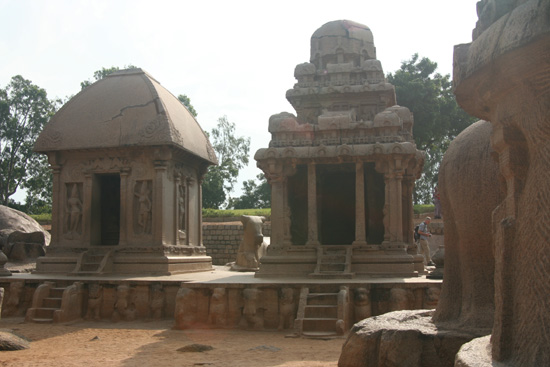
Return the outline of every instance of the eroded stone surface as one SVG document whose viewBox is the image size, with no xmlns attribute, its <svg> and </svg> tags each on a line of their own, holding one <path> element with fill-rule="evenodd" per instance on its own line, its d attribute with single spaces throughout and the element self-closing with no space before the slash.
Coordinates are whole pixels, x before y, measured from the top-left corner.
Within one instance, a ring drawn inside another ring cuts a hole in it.
<svg viewBox="0 0 550 367">
<path fill-rule="evenodd" d="M 446 328 L 441 325 L 436 325 L 431 321 L 433 310 L 416 310 L 414 311 L 396 311 L 366 319 L 354 325 L 342 349 L 338 364 L 339 367 L 384 367 L 397 366 L 402 367 L 453 366 L 455 356 L 461 345 L 479 335 Z"/>
<path fill-rule="evenodd" d="M 550 1 L 520 0 L 504 1 L 486 0 L 481 3 L 479 28 L 472 43 L 455 47 L 454 74 L 455 92 L 458 102 L 468 113 L 490 121 L 493 129 L 490 143 L 498 155 L 498 164 L 506 186 L 506 195 L 493 213 L 495 269 L 494 278 L 495 299 L 494 320 L 491 342 L 493 360 L 511 366 L 535 366 L 550 365 L 550 311 L 547 280 L 550 274 L 550 251 L 548 219 L 550 215 L 550 153 L 547 146 L 550 139 L 550 68 L 548 63 L 550 53 Z"/>
</svg>

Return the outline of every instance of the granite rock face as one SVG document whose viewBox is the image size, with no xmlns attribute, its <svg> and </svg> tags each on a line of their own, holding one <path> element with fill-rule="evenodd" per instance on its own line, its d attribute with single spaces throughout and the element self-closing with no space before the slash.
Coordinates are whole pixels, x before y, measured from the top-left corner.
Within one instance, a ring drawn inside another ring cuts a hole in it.
<svg viewBox="0 0 550 367">
<path fill-rule="evenodd" d="M 0 249 L 5 253 L 9 260 L 21 261 L 29 257 L 34 258 L 45 255 L 46 246 L 50 244 L 51 235 L 41 225 L 28 215 L 15 209 L 0 205 Z"/>
<path fill-rule="evenodd" d="M 478 334 L 450 329 L 442 325 L 436 325 L 431 321 L 433 310 L 416 310 L 412 311 L 397 311 L 366 319 L 354 325 L 342 349 L 338 364 L 339 367 L 400 367 L 453 366 L 455 357 L 461 345 L 478 336 Z"/>
</svg>

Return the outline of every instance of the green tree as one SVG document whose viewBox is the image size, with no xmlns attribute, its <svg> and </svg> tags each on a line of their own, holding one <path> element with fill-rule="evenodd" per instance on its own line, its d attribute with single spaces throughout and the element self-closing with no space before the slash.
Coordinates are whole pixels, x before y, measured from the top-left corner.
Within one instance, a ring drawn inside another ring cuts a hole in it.
<svg viewBox="0 0 550 367">
<path fill-rule="evenodd" d="M 94 80 L 86 80 L 80 83 L 81 87 L 81 91 L 95 82 L 117 71 L 122 70 L 117 66 L 113 66 L 109 68 L 106 68 L 102 67 L 102 69 L 95 71 L 93 75 Z M 128 65 L 123 67 L 122 69 L 133 69 L 137 68 L 137 67 L 131 64 Z"/>
<path fill-rule="evenodd" d="M 231 200 L 230 206 L 236 209 L 256 209 L 271 208 L 271 188 L 265 176 L 262 172 L 255 177 L 259 180 L 259 184 L 251 179 L 243 182 L 243 194 L 238 198 Z"/>
<path fill-rule="evenodd" d="M 187 95 L 183 94 L 184 95 L 180 94 L 177 98 L 188 110 L 192 115 L 196 118 L 198 114 L 194 108 L 191 104 L 190 99 Z"/>
<path fill-rule="evenodd" d="M 56 111 L 58 106 L 58 101 L 48 99 L 46 91 L 18 75 L 13 77 L 8 85 L 0 91 L 0 173 L 0 203 L 6 206 L 10 202 L 9 198 L 20 188 L 26 188 L 30 196 L 43 201 L 37 205 L 51 205 L 51 195 L 46 194 L 51 191 L 51 174 L 47 168 L 47 163 L 45 157 L 33 152 L 34 143 L 44 125 Z"/>
<path fill-rule="evenodd" d="M 218 119 L 218 125 L 208 134 L 218 159 L 219 165 L 210 168 L 204 178 L 202 187 L 203 193 L 203 207 L 208 208 L 219 209 L 228 199 L 230 192 L 232 191 L 240 170 L 248 164 L 249 160 L 250 138 L 240 137 L 235 136 L 235 124 L 231 122 L 225 116 Z"/>
<path fill-rule="evenodd" d="M 422 176 L 416 183 L 414 198 L 414 203 L 430 203 L 432 199 L 431 194 L 437 182 L 439 167 L 444 154 L 450 143 L 459 133 L 476 120 L 460 108 L 456 102 L 452 89 L 450 75 L 442 75 L 436 72 L 437 64 L 427 58 L 419 58 L 418 54 L 414 54 L 410 60 L 402 62 L 400 69 L 387 75 L 388 82 L 394 85 L 398 104 L 409 108 L 414 114 L 414 121 L 413 134 L 417 145 L 419 149 L 426 151 L 426 159 Z"/>
</svg>

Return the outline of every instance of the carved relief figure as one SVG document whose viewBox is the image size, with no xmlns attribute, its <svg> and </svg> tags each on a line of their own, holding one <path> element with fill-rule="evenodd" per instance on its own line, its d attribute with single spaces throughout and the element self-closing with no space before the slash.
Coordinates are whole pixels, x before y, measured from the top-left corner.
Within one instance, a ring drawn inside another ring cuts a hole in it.
<svg viewBox="0 0 550 367">
<path fill-rule="evenodd" d="M 161 319 L 163 315 L 163 313 L 165 302 L 165 295 L 161 284 L 154 284 L 151 288 L 151 304 L 150 302 L 151 317 L 156 320 Z"/>
<path fill-rule="evenodd" d="M 180 287 L 176 295 L 175 310 L 175 328 L 180 330 L 189 328 L 194 326 L 196 322 L 197 308 L 197 300 L 196 295 L 194 290 L 189 288 Z"/>
<path fill-rule="evenodd" d="M 186 187 L 183 185 L 179 185 L 178 188 L 178 226 L 179 238 L 185 242 L 187 235 L 186 231 L 187 229 L 187 224 L 186 211 L 185 209 L 187 204 Z"/>
<path fill-rule="evenodd" d="M 129 286 L 122 284 L 117 287 L 117 299 L 114 307 L 114 311 L 112 315 L 112 321 L 115 322 L 122 320 L 128 320 L 128 312 L 130 309 L 130 304 L 129 300 L 130 290 Z"/>
<path fill-rule="evenodd" d="M 372 313 L 370 297 L 370 293 L 368 289 L 362 287 L 354 289 L 354 303 L 353 301 L 354 309 L 354 318 L 355 322 L 357 322 L 372 316 Z"/>
<path fill-rule="evenodd" d="M 20 311 L 18 306 L 20 302 L 21 296 L 23 292 L 24 286 L 24 281 L 19 281 L 17 282 L 11 282 L 8 295 L 3 307 L 3 316 L 15 316 L 21 314 L 23 310 Z"/>
<path fill-rule="evenodd" d="M 291 288 L 282 288 L 279 301 L 279 321 L 278 330 L 288 329 L 292 327 L 295 317 L 294 311 L 295 309 L 294 294 L 294 290 Z"/>
<path fill-rule="evenodd" d="M 243 290 L 243 298 L 244 302 L 243 315 L 243 320 L 240 324 L 244 326 L 256 330 L 262 330 L 264 326 L 263 309 L 259 308 L 258 305 L 260 290 L 253 288 L 248 288 Z"/>
<path fill-rule="evenodd" d="M 101 317 L 100 315 L 103 298 L 103 290 L 101 286 L 97 283 L 93 283 L 89 285 L 88 307 L 87 312 L 85 317 L 87 320 L 92 319 L 99 321 Z"/>
<path fill-rule="evenodd" d="M 78 186 L 75 182 L 71 188 L 71 192 L 69 197 L 67 200 L 67 208 L 66 208 L 68 216 L 68 225 L 67 238 L 73 238 L 79 235 L 79 225 L 81 221 L 82 213 L 82 203 L 80 199 L 78 190 Z"/>
<path fill-rule="evenodd" d="M 226 295 L 225 288 L 214 288 L 210 301 L 210 307 L 209 311 L 208 322 L 210 325 L 222 327 L 226 326 Z"/>
<path fill-rule="evenodd" d="M 438 302 L 441 291 L 441 289 L 437 287 L 431 287 L 426 289 L 425 294 L 424 304 L 424 308 L 429 309 L 433 309 L 437 307 Z"/>
<path fill-rule="evenodd" d="M 134 194 L 138 199 L 139 204 L 138 207 L 138 224 L 141 229 L 141 233 L 150 234 L 151 232 L 151 217 L 152 203 L 150 197 L 150 190 L 148 187 L 148 181 L 142 181 L 140 187 L 139 192 L 134 192 Z M 138 186 L 137 182 L 135 186 Z"/>
</svg>

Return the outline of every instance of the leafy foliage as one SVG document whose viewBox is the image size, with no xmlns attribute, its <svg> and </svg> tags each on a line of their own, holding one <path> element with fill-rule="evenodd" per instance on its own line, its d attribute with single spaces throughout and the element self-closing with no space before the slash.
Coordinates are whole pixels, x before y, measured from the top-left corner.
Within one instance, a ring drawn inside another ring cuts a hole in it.
<svg viewBox="0 0 550 367">
<path fill-rule="evenodd" d="M 433 62 L 427 58 L 419 58 L 418 54 L 414 54 L 411 59 L 403 62 L 399 70 L 387 75 L 388 82 L 395 86 L 398 104 L 409 108 L 414 114 L 414 121 L 413 134 L 418 148 L 426 151 L 426 159 L 422 176 L 416 183 L 414 198 L 414 203 L 429 203 L 432 199 L 431 194 L 437 183 L 439 167 L 444 154 L 450 143 L 459 133 L 476 120 L 459 107 L 454 97 L 450 75 L 443 75 L 436 73 L 437 63 Z"/>
<path fill-rule="evenodd" d="M 44 125 L 56 111 L 59 101 L 48 99 L 46 91 L 19 75 L 12 78 L 10 82 L 4 89 L 0 89 L 0 173 L 0 203 L 7 206 L 10 202 L 9 197 L 15 193 L 19 187 L 28 189 L 30 197 L 34 200 L 32 207 L 51 206 L 51 174 L 47 168 L 47 163 L 45 157 L 33 152 L 34 143 Z"/>
<path fill-rule="evenodd" d="M 203 194 L 203 207 L 216 209 L 221 207 L 226 201 L 236 182 L 240 170 L 248 164 L 249 160 L 250 138 L 240 137 L 235 136 L 235 124 L 231 122 L 225 116 L 218 119 L 218 125 L 208 134 L 218 159 L 219 165 L 210 168 L 204 178 L 202 186 Z"/>
<path fill-rule="evenodd" d="M 262 173 L 255 176 L 259 181 L 259 185 L 253 180 L 248 180 L 243 182 L 243 189 L 244 193 L 238 198 L 232 199 L 229 206 L 237 209 L 258 208 L 256 209 L 265 208 L 271 208 L 271 188 L 264 174 Z"/>
<path fill-rule="evenodd" d="M 183 94 L 184 95 L 180 94 L 177 98 L 188 110 L 193 116 L 194 117 L 196 118 L 198 114 L 194 108 L 191 104 L 190 99 L 187 95 Z"/>
<path fill-rule="evenodd" d="M 111 66 L 113 67 L 107 68 L 102 67 L 102 69 L 95 71 L 93 76 L 94 80 L 93 81 L 88 79 L 80 83 L 81 87 L 81 91 L 95 82 L 117 71 L 121 70 L 120 68 L 116 66 Z M 128 65 L 123 67 L 122 69 L 133 69 L 138 68 L 135 66 L 130 64 Z"/>
</svg>

